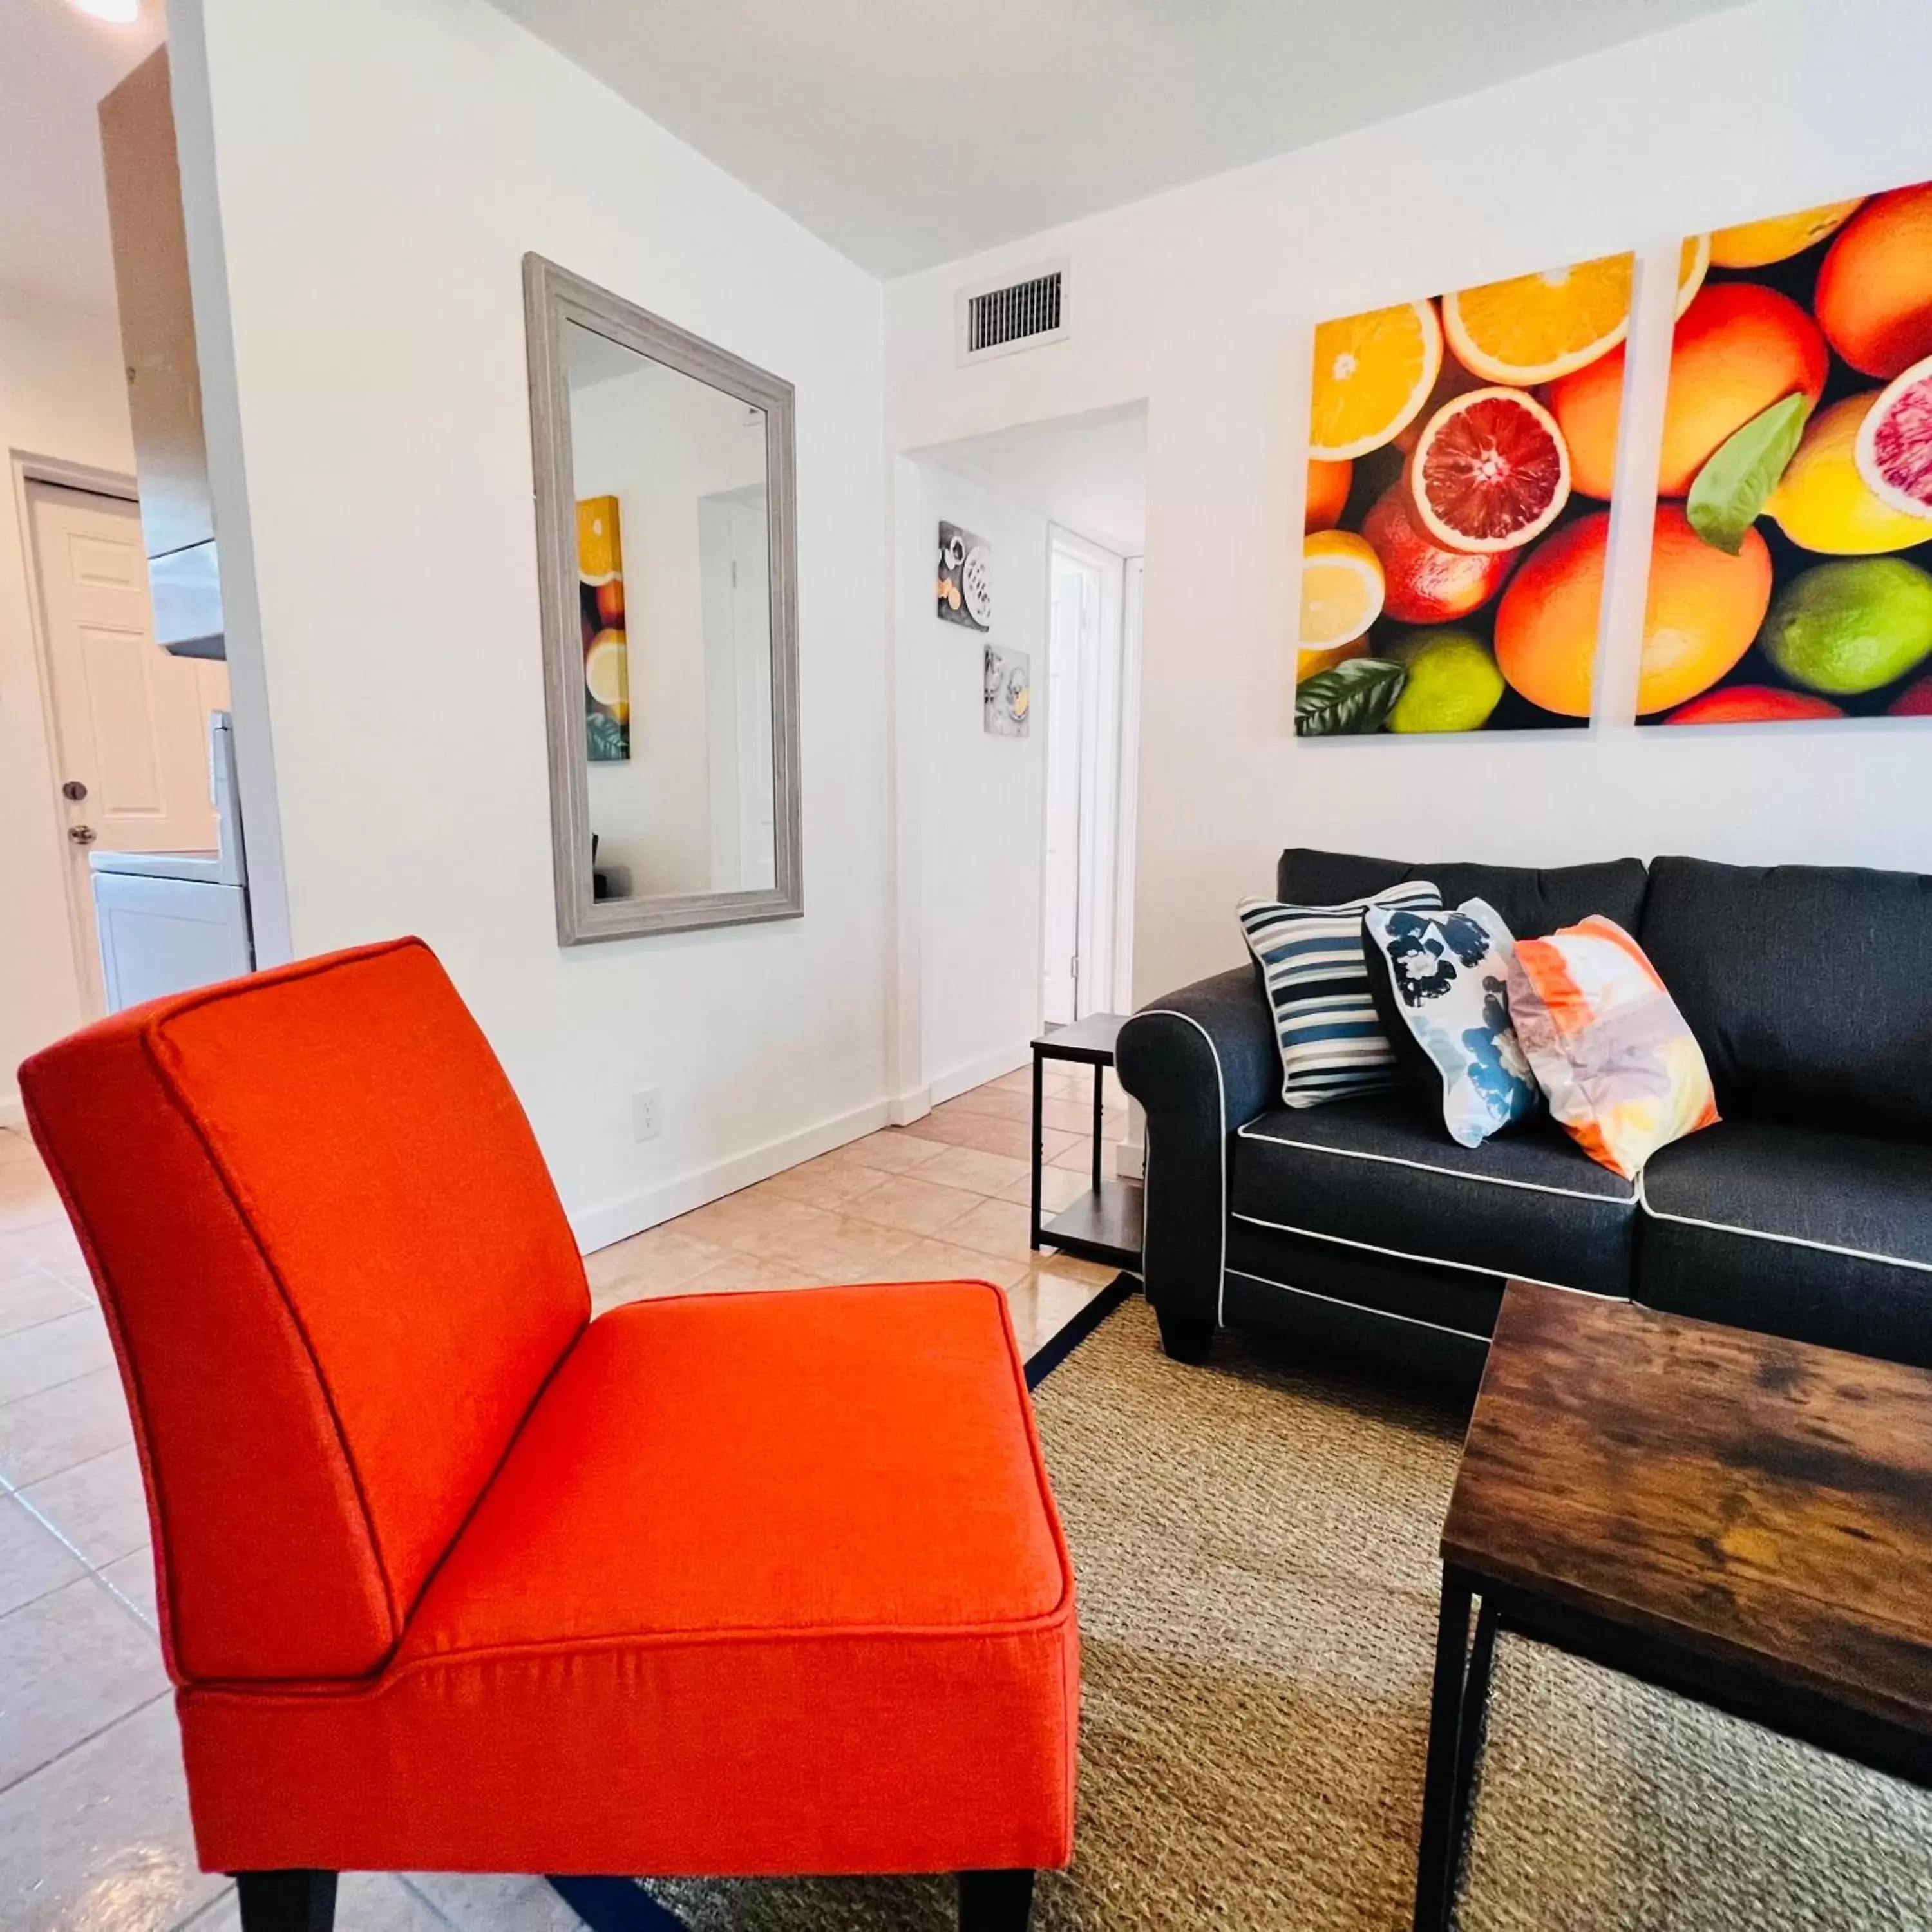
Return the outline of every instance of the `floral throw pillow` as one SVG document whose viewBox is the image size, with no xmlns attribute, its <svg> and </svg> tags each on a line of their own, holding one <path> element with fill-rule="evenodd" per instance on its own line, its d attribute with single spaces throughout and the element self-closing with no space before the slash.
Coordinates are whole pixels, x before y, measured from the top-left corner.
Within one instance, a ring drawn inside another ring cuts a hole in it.
<svg viewBox="0 0 1932 1932">
<path fill-rule="evenodd" d="M 1510 970 L 1510 1003 L 1518 1034 L 1556 1118 L 1592 1159 L 1634 1180 L 1655 1150 L 1718 1120 L 1712 1081 L 1700 1048 L 1654 968 L 1635 940 L 1610 918 L 1594 914 L 1549 937 L 1520 942 Z"/>
<path fill-rule="evenodd" d="M 1444 1127 L 1458 1144 L 1472 1148 L 1533 1110 L 1540 1098 L 1534 1078 L 1511 1024 L 1508 991 L 1514 940 L 1503 920 L 1486 902 L 1472 898 L 1454 910 L 1372 907 L 1364 914 L 1364 933 L 1386 963 L 1390 1006 L 1440 1076 Z"/>
</svg>

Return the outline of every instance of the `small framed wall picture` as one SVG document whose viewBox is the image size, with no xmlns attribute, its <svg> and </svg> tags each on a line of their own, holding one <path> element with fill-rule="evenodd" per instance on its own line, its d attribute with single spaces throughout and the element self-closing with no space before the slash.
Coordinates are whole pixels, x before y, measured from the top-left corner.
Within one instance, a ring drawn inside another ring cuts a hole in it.
<svg viewBox="0 0 1932 1932">
<path fill-rule="evenodd" d="M 952 523 L 943 520 L 938 524 L 938 566 L 936 584 L 937 612 L 940 619 L 984 632 L 990 629 L 992 608 L 990 579 L 990 548 L 982 539 Z"/>
<path fill-rule="evenodd" d="M 984 691 L 984 730 L 991 735 L 1023 738 L 1029 735 L 1030 702 L 1030 657 L 1025 653 L 1002 650 L 988 644 L 985 646 Z"/>
</svg>

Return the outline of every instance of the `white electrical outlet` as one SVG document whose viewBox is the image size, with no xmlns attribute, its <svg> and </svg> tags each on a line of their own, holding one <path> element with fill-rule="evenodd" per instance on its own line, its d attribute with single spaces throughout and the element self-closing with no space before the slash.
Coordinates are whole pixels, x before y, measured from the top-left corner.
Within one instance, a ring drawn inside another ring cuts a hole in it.
<svg viewBox="0 0 1932 1932">
<path fill-rule="evenodd" d="M 655 1088 L 634 1092 L 632 1099 L 634 1139 L 640 1142 L 657 1138 L 661 1131 L 661 1093 Z"/>
</svg>

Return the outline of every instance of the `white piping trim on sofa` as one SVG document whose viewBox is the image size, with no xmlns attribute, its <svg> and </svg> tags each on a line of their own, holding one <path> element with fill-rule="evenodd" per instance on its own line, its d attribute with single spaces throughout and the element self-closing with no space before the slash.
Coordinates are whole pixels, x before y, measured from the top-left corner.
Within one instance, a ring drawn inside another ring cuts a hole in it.
<svg viewBox="0 0 1932 1932">
<path fill-rule="evenodd" d="M 1232 1216 L 1248 1224 L 1414 1262 L 1456 1269 L 1493 1279 L 1514 1280 L 1610 1300 L 1627 1300 L 1630 1297 L 1604 1294 L 1601 1292 L 1582 1289 L 1570 1284 L 1529 1276 L 1512 1268 L 1496 1268 L 1444 1258 L 1422 1255 L 1313 1230 L 1274 1222 L 1236 1211 Z"/>
<path fill-rule="evenodd" d="M 1490 1336 L 1420 1318 L 1329 1295 L 1242 1270 L 1228 1270 L 1228 1273 L 1284 1292 L 1384 1319 L 1399 1322 L 1488 1346 Z"/>
<path fill-rule="evenodd" d="M 1478 1173 L 1397 1156 L 1302 1142 L 1273 1134 L 1256 1132 L 1246 1125 L 1238 1130 L 1238 1137 L 1343 1157 L 1396 1165 L 1458 1179 L 1581 1199 L 1604 1204 L 1620 1205 L 1635 1202 L 1639 1197 L 1635 1188 L 1626 1196 L 1591 1192 Z"/>
<path fill-rule="evenodd" d="M 1226 1140 L 1227 1131 L 1225 1080 L 1217 1048 L 1210 1031 L 1192 1016 L 1168 1009 L 1148 1009 L 1133 1017 L 1170 1017 L 1194 1025 L 1208 1044 L 1216 1070 L 1217 1085 L 1217 1112 L 1222 1125 L 1217 1137 L 1220 1168 L 1220 1247 L 1216 1284 L 1216 1325 L 1225 1325 L 1224 1316 L 1227 1234 L 1229 1208 Z M 1150 1168 L 1153 1136 L 1149 1132 L 1148 1162 Z M 1150 1174 L 1144 1178 L 1143 1188 L 1150 1192 Z"/>
<path fill-rule="evenodd" d="M 1920 1272 L 1932 1274 L 1932 1263 L 1798 1237 L 1718 1222 L 1658 1210 L 1650 1203 L 1640 1176 L 1636 1196 L 1644 1214 L 1649 1218 L 1780 1245 L 1797 1246 Z"/>
</svg>

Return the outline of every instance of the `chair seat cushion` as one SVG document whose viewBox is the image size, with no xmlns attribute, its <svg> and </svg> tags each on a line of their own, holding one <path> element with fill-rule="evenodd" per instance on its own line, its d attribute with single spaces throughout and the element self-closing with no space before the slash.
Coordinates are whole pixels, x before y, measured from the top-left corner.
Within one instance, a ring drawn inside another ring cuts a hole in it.
<svg viewBox="0 0 1932 1932">
<path fill-rule="evenodd" d="M 1853 1351 L 1932 1366 L 1932 1144 L 1748 1117 L 1731 1120 L 1654 1156 L 1642 1177 L 1637 1298 L 1662 1308 Z"/>
<path fill-rule="evenodd" d="M 540 1398 L 468 1525 L 418 1604 L 394 1660 L 379 1680 L 350 1694 L 188 1689 L 181 1700 L 199 1847 L 205 1865 L 596 1870 L 657 1874 L 860 1872 L 1056 1865 L 1070 1852 L 1078 1678 L 1072 1574 L 1040 1460 L 1003 1294 L 982 1283 L 687 1297 L 628 1305 L 593 1322 Z M 287 1791 L 286 1802 L 260 1803 L 263 1780 Z"/>
<path fill-rule="evenodd" d="M 1231 1186 L 1231 1208 L 1235 1220 L 1400 1258 L 1618 1295 L 1629 1294 L 1636 1196 L 1631 1184 L 1591 1160 L 1540 1117 L 1469 1149 L 1450 1141 L 1438 1119 L 1413 1096 L 1401 1094 L 1346 1102 L 1315 1112 L 1272 1112 L 1240 1128 L 1235 1138 Z"/>
</svg>

